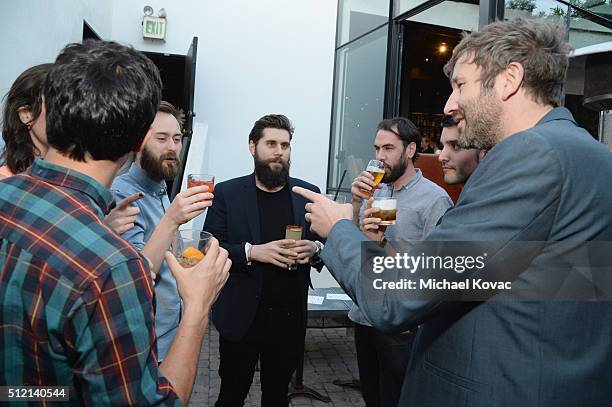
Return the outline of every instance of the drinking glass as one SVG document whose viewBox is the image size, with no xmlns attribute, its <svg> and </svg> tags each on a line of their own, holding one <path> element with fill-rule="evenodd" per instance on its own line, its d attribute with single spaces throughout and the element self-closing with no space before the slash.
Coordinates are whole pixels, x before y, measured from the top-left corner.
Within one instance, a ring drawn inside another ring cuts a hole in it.
<svg viewBox="0 0 612 407">
<path fill-rule="evenodd" d="M 189 174 L 188 176 L 187 187 L 190 188 L 198 186 L 208 186 L 208 191 L 206 192 L 214 193 L 214 176 L 207 174 Z"/>
<path fill-rule="evenodd" d="M 286 228 L 285 239 L 291 239 L 297 241 L 301 240 L 302 238 L 302 227 L 297 225 L 287 225 Z M 288 270 L 297 270 L 298 265 L 297 263 L 293 263 L 288 265 Z M 290 248 L 292 246 L 287 245 L 286 248 Z"/>
<path fill-rule="evenodd" d="M 182 229 L 177 231 L 172 245 L 173 253 L 183 268 L 189 268 L 193 267 L 204 258 L 213 234 L 207 232 L 195 229 Z"/>
<path fill-rule="evenodd" d="M 379 211 L 372 215 L 381 219 L 380 225 L 388 226 L 389 225 L 393 225 L 396 223 L 397 209 L 397 199 L 388 197 L 375 197 L 372 204 L 372 208 L 379 208 Z"/>
<path fill-rule="evenodd" d="M 370 160 L 365 170 L 370 173 L 374 178 L 374 186 L 372 190 L 369 191 L 361 189 L 368 197 L 371 197 L 374 191 L 379 185 L 383 178 L 385 174 L 385 167 L 383 162 L 379 160 Z"/>
</svg>

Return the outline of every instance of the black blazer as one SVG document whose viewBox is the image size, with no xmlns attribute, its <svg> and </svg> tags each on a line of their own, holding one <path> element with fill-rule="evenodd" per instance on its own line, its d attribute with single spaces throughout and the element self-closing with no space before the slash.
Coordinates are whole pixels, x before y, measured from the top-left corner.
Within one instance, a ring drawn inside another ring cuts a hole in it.
<svg viewBox="0 0 612 407">
<path fill-rule="evenodd" d="M 245 243 L 261 244 L 259 216 L 256 193 L 255 174 L 252 174 L 223 182 L 215 186 L 213 205 L 208 210 L 204 226 L 204 230 L 213 234 L 219 241 L 221 246 L 228 250 L 232 265 L 229 278 L 213 307 L 212 314 L 213 323 L 223 337 L 235 341 L 240 340 L 247 332 L 256 314 L 260 301 L 262 285 L 262 275 L 246 263 Z M 291 193 L 294 217 L 294 224 L 303 226 L 304 230 L 303 239 L 313 240 L 322 240 L 310 231 L 304 220 L 306 199 L 292 192 Z M 302 301 L 302 317 L 305 325 L 306 317 L 306 301 L 310 277 L 310 265 L 299 265 L 298 272 L 300 276 Z M 317 192 L 321 192 L 316 186 L 295 178 L 289 178 L 289 187 L 298 186 Z"/>
</svg>

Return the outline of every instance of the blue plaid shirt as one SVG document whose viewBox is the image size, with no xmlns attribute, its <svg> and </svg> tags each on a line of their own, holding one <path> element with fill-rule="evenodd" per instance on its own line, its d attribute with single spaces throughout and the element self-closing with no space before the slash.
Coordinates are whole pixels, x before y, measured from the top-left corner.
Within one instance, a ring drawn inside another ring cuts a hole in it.
<svg viewBox="0 0 612 407">
<path fill-rule="evenodd" d="M 83 174 L 37 159 L 28 172 L 0 181 L 0 364 L 0 385 L 70 386 L 70 403 L 77 405 L 181 405 L 170 384 L 159 372 L 155 348 L 156 337 L 153 320 L 153 291 L 148 268 L 138 252 L 116 234 L 102 219 L 113 202 L 112 194 L 95 180 Z"/>
</svg>

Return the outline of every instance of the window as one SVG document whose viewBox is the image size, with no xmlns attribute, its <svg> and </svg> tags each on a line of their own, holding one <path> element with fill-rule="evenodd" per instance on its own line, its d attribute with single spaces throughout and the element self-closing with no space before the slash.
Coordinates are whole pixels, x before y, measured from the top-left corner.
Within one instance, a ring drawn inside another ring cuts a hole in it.
<svg viewBox="0 0 612 407">
<path fill-rule="evenodd" d="M 351 180 L 364 169 L 368 160 L 374 157 L 373 142 L 377 124 L 382 120 L 383 114 L 387 49 L 387 25 L 365 36 L 336 50 L 336 64 L 331 146 L 330 153 L 330 170 L 328 176 L 328 191 L 336 191 L 344 170 L 348 170 L 342 186 L 345 191 L 349 189 Z"/>
<path fill-rule="evenodd" d="M 389 0 L 340 0 L 338 14 L 338 25 L 337 46 L 339 47 L 387 23 L 389 14 Z"/>
</svg>

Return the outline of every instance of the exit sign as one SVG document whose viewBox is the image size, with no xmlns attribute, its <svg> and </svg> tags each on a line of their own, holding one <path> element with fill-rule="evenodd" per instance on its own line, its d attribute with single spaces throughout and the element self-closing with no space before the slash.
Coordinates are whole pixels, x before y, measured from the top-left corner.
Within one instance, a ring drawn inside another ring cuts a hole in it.
<svg viewBox="0 0 612 407">
<path fill-rule="evenodd" d="M 144 16 L 143 21 L 143 38 L 161 39 L 165 39 L 166 31 L 166 18 L 161 18 L 148 16 Z"/>
</svg>

